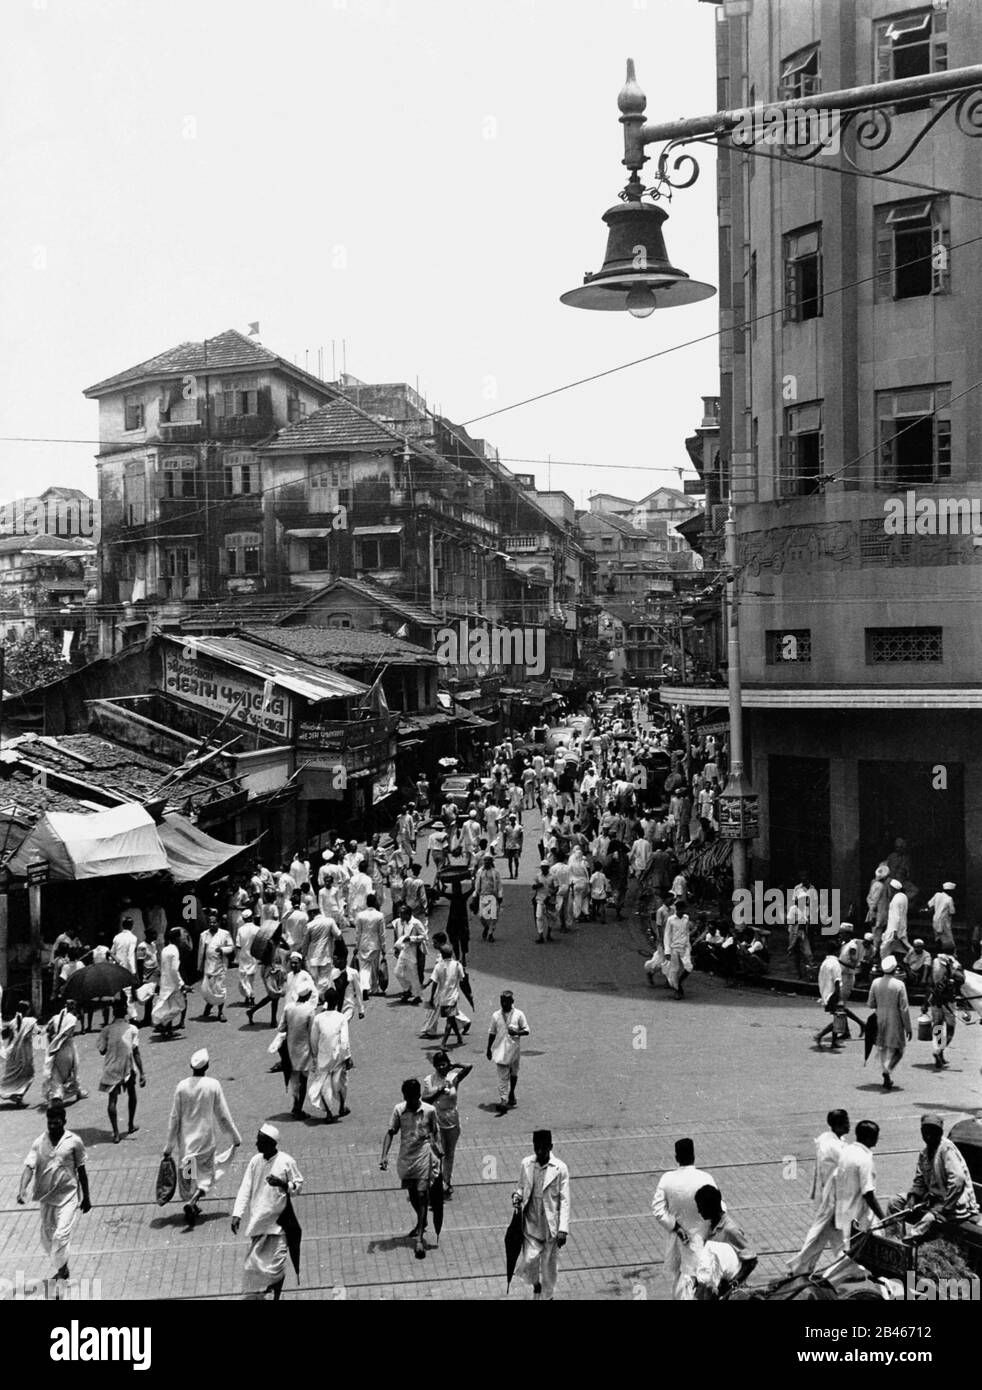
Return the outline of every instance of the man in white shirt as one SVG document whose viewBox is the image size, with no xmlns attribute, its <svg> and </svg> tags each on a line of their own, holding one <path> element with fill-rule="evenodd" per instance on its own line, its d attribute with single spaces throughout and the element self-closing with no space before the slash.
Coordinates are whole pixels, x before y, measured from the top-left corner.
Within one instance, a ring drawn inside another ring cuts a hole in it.
<svg viewBox="0 0 982 1390">
<path fill-rule="evenodd" d="M 530 1033 L 524 1012 L 514 1007 L 514 997 L 512 991 L 504 991 L 500 996 L 500 1009 L 493 1012 L 486 1053 L 487 1059 L 494 1062 L 497 1068 L 499 1096 L 497 1113 L 500 1117 L 517 1104 L 515 1094 L 520 1063 L 521 1039 Z"/>
<path fill-rule="evenodd" d="M 652 1211 L 656 1219 L 669 1235 L 669 1240 L 664 1269 L 676 1299 L 680 1296 L 681 1275 L 685 1272 L 686 1252 L 694 1235 L 705 1240 L 709 1228 L 708 1223 L 700 1216 L 695 1203 L 695 1194 L 703 1186 L 718 1187 L 711 1174 L 694 1167 L 694 1143 L 689 1137 L 675 1141 L 676 1170 L 664 1173 L 659 1181 L 652 1202 Z"/>
<path fill-rule="evenodd" d="M 850 1124 L 847 1112 L 841 1108 L 829 1111 L 827 1117 L 828 1129 L 818 1136 L 815 1141 L 816 1158 L 810 1197 L 816 1207 L 820 1207 L 824 1191 L 837 1166 L 845 1144 L 845 1137 L 849 1132 Z"/>
<path fill-rule="evenodd" d="M 907 938 L 907 919 L 909 900 L 899 879 L 891 879 L 889 885 L 892 891 L 888 907 L 887 922 L 880 944 L 881 961 L 891 956 L 901 956 L 911 949 L 910 943 Z"/>
<path fill-rule="evenodd" d="M 855 1143 L 844 1144 L 837 1164 L 822 1193 L 818 1212 L 799 1253 L 788 1265 L 792 1274 L 811 1273 L 826 1245 L 837 1255 L 847 1242 L 854 1222 L 864 1228 L 870 1225 L 870 1211 L 881 1221 L 884 1214 L 875 1195 L 875 1172 L 872 1152 L 879 1138 L 879 1126 L 874 1122 L 864 1119 L 855 1127 Z"/>
<path fill-rule="evenodd" d="M 281 1296 L 292 1235 L 299 1249 L 300 1226 L 292 1212 L 290 1197 L 300 1191 L 303 1179 L 293 1158 L 278 1150 L 279 1130 L 267 1122 L 260 1127 L 256 1142 L 258 1152 L 248 1163 L 234 1204 L 231 1225 L 233 1235 L 238 1233 L 242 1220 L 246 1220 L 245 1234 L 250 1243 L 244 1266 L 243 1292 L 248 1299 L 261 1300 L 271 1293 L 274 1301 L 278 1301 Z"/>
<path fill-rule="evenodd" d="M 942 889 L 931 897 L 926 904 L 932 911 L 932 925 L 935 938 L 935 946 L 941 950 L 953 949 L 952 923 L 955 907 L 953 899 L 950 895 L 957 885 L 952 881 L 947 881 L 942 884 Z"/>
<path fill-rule="evenodd" d="M 120 930 L 114 938 L 110 950 L 110 957 L 114 962 L 134 975 L 136 974 L 136 956 L 137 938 L 132 929 L 132 918 L 128 916 L 122 919 Z"/>
</svg>

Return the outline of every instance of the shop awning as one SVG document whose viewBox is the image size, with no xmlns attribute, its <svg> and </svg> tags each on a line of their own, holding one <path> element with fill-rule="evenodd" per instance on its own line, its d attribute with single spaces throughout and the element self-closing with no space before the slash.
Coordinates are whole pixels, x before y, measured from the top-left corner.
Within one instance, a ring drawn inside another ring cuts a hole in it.
<svg viewBox="0 0 982 1390">
<path fill-rule="evenodd" d="M 316 539 L 324 539 L 329 538 L 332 534 L 332 528 L 328 527 L 318 527 L 316 528 L 306 528 L 290 529 L 285 532 L 286 536 L 290 538 L 303 540 Z"/>
<path fill-rule="evenodd" d="M 905 688 L 896 686 L 820 688 L 809 687 L 751 688 L 742 688 L 742 708 L 750 709 L 853 709 L 894 711 L 898 709 L 982 709 L 982 687 L 924 688 Z M 692 706 L 727 707 L 726 688 L 674 687 L 662 686 L 659 692 L 662 703 Z"/>
<path fill-rule="evenodd" d="M 403 524 L 384 524 L 371 526 L 369 525 L 355 526 L 350 533 L 354 536 L 391 535 L 400 535 L 403 531 Z"/>
<path fill-rule="evenodd" d="M 166 814 L 156 832 L 166 854 L 168 869 L 178 883 L 192 883 L 201 880 L 251 848 L 253 844 L 231 845 L 208 835 L 180 813 Z"/>
<path fill-rule="evenodd" d="M 43 862 L 48 864 L 50 879 L 75 881 L 121 874 L 145 873 L 164 870 L 170 867 L 153 819 L 141 805 L 127 804 L 100 812 L 88 814 L 54 812 L 46 813 L 24 840 L 6 867 L 15 875 L 24 876 L 30 863 Z"/>
</svg>

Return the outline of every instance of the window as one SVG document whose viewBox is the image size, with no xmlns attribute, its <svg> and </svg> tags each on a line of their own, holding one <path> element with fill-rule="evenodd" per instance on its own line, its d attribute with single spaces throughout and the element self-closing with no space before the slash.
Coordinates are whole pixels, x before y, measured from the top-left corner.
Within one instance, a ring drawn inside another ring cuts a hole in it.
<svg viewBox="0 0 982 1390">
<path fill-rule="evenodd" d="M 351 502 L 350 490 L 351 478 L 350 462 L 346 458 L 336 460 L 312 472 L 309 479 L 309 505 L 312 512 L 335 512 L 339 506 L 350 506 Z"/>
<path fill-rule="evenodd" d="M 802 49 L 791 55 L 782 62 L 779 84 L 779 100 L 799 100 L 819 91 L 821 87 L 820 54 L 820 45 L 815 44 Z"/>
<path fill-rule="evenodd" d="M 289 423 L 294 423 L 305 417 L 307 413 L 306 402 L 301 399 L 298 388 L 289 388 L 287 396 L 287 418 Z"/>
<path fill-rule="evenodd" d="M 879 455 L 879 485 L 892 487 L 909 487 L 936 482 L 951 476 L 950 384 L 879 392 L 876 397 Z"/>
<path fill-rule="evenodd" d="M 785 409 L 785 436 L 780 442 L 780 491 L 783 496 L 804 496 L 819 493 L 824 461 L 824 441 L 821 402 L 812 402 Z"/>
<path fill-rule="evenodd" d="M 817 224 L 785 234 L 783 238 L 784 272 L 784 322 L 809 320 L 822 315 L 821 225 Z"/>
<path fill-rule="evenodd" d="M 250 495 L 259 492 L 259 470 L 255 455 L 250 452 L 227 453 L 224 458 L 224 486 L 226 496 L 241 495 Z"/>
<path fill-rule="evenodd" d="M 124 427 L 127 432 L 144 428 L 145 418 L 145 410 L 142 398 L 135 395 L 129 395 L 124 398 Z"/>
<path fill-rule="evenodd" d="M 401 540 L 399 536 L 379 534 L 375 536 L 364 536 L 357 538 L 357 548 L 356 567 L 367 570 L 380 569 L 401 569 Z"/>
<path fill-rule="evenodd" d="M 226 535 L 225 539 L 223 572 L 232 575 L 251 575 L 260 573 L 260 547 L 261 539 L 259 533 L 234 533 Z"/>
<path fill-rule="evenodd" d="M 327 537 L 310 539 L 307 544 L 308 569 L 317 571 L 330 569 L 330 544 Z"/>
<path fill-rule="evenodd" d="M 327 622 L 328 628 L 351 630 L 354 625 L 351 615 L 347 613 L 339 612 L 330 615 Z"/>
<path fill-rule="evenodd" d="M 767 630 L 765 638 L 766 665 L 781 665 L 791 663 L 811 663 L 811 629 L 796 629 L 794 630 Z"/>
<path fill-rule="evenodd" d="M 194 498 L 197 494 L 196 484 L 197 480 L 197 460 L 192 456 L 175 456 L 163 459 L 162 464 L 164 472 L 164 497 L 169 498 Z"/>
<path fill-rule="evenodd" d="M 601 539 L 601 543 L 603 547 L 609 548 L 613 546 L 614 542 L 612 537 L 608 536 L 602 536 Z"/>
<path fill-rule="evenodd" d="M 215 397 L 215 412 L 218 417 L 254 416 L 259 414 L 259 397 L 258 380 L 251 379 L 223 383 Z"/>
<path fill-rule="evenodd" d="M 950 263 L 949 201 L 946 197 L 912 199 L 875 208 L 876 277 L 875 292 L 876 300 L 899 299 L 950 292 Z"/>
<path fill-rule="evenodd" d="M 943 661 L 942 636 L 942 627 L 890 627 L 890 628 L 866 628 L 866 664 L 885 664 L 915 662 L 939 662 Z"/>
<path fill-rule="evenodd" d="M 125 524 L 132 526 L 146 524 L 146 487 L 145 464 L 138 462 L 126 466 L 123 482 L 123 500 Z"/>
<path fill-rule="evenodd" d="M 163 551 L 162 577 L 164 594 L 170 598 L 182 598 L 190 596 L 191 580 L 197 570 L 197 555 L 191 548 L 182 546 L 165 547 Z"/>
<path fill-rule="evenodd" d="M 947 16 L 941 7 L 910 12 L 879 22 L 874 26 L 875 44 L 876 82 L 884 82 L 947 70 Z M 911 111 L 927 108 L 931 102 L 928 97 L 901 102 L 895 109 L 899 111 Z"/>
</svg>

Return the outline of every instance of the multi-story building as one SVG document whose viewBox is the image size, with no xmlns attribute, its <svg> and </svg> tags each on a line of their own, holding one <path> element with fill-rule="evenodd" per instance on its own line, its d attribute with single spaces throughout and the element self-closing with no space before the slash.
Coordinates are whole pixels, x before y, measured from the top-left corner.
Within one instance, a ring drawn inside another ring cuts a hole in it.
<svg viewBox="0 0 982 1390">
<path fill-rule="evenodd" d="M 719 145 L 721 372 L 720 451 L 736 503 L 745 718 L 752 782 L 761 799 L 761 832 L 754 853 L 774 881 L 793 878 L 807 865 L 815 883 L 840 887 L 844 903 L 860 900 L 876 864 L 903 838 L 918 908 L 945 878 L 957 882 L 959 911 L 977 911 L 982 895 L 982 811 L 968 790 L 982 777 L 982 628 L 976 620 L 982 592 L 982 550 L 973 534 L 892 533 L 885 520 L 893 498 L 982 500 L 982 342 L 977 329 L 982 301 L 982 168 L 978 146 L 941 107 L 925 98 L 891 111 L 892 134 L 879 151 L 859 147 L 855 125 L 842 136 L 843 155 L 824 148 L 809 165 Z M 730 108 L 972 65 L 982 56 L 982 7 L 883 0 L 790 5 L 725 3 L 718 30 L 719 106 Z M 898 158 L 892 178 L 838 176 L 845 157 L 867 174 Z M 937 121 L 912 150 L 914 138 L 932 118 Z"/>
<path fill-rule="evenodd" d="M 93 603 L 97 586 L 98 554 L 93 525 L 93 500 L 78 489 L 51 487 L 35 498 L 19 499 L 9 509 L 23 519 L 53 521 L 53 525 L 16 527 L 0 529 L 0 635 L 10 642 L 28 636 L 47 636 L 66 660 L 83 661 L 92 655 L 88 625 L 94 618 Z"/>
<path fill-rule="evenodd" d="M 100 653 L 109 655 L 157 627 L 178 627 L 184 604 L 239 592 L 254 593 L 264 588 L 262 486 L 257 445 L 283 427 L 300 420 L 334 397 L 327 385 L 243 334 L 230 330 L 203 342 L 187 342 L 94 384 L 83 393 L 99 403 L 99 453 L 97 457 L 102 534 L 98 600 Z"/>
</svg>

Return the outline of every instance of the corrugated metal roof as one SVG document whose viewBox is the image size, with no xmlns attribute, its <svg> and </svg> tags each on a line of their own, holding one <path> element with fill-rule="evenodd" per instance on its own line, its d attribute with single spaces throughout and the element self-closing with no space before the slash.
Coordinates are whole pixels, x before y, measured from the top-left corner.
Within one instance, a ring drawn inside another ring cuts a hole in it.
<svg viewBox="0 0 982 1390">
<path fill-rule="evenodd" d="M 264 681 L 272 679 L 274 684 L 315 702 L 327 699 L 348 698 L 366 693 L 369 687 L 338 672 L 327 670 L 286 653 L 278 654 L 265 647 L 238 637 L 216 637 L 185 634 L 176 638 L 165 634 L 163 639 L 180 647 L 189 646 L 205 655 L 239 668 Z M 271 629 L 278 634 L 289 630 Z"/>
</svg>

